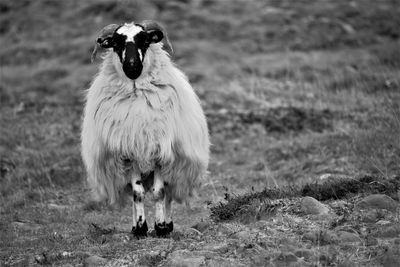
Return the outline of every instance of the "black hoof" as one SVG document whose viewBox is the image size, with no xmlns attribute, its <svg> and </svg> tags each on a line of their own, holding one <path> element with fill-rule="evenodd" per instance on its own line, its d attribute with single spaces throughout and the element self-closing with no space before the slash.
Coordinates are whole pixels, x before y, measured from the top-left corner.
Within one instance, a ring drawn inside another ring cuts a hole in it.
<svg viewBox="0 0 400 267">
<path fill-rule="evenodd" d="M 148 228 L 146 221 L 144 221 L 144 223 L 140 226 L 138 222 L 137 225 L 132 227 L 131 234 L 132 232 L 134 236 L 138 238 L 142 238 L 147 236 Z"/>
<path fill-rule="evenodd" d="M 159 238 L 160 237 L 166 236 L 173 231 L 173 223 L 172 221 L 169 223 L 164 223 L 166 222 L 160 223 L 155 223 L 155 228 L 156 234 Z"/>
</svg>

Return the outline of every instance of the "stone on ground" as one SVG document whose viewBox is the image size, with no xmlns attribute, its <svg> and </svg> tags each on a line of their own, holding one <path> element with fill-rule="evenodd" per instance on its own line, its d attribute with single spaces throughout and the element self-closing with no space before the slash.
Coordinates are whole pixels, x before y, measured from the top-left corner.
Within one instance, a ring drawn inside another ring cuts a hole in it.
<svg viewBox="0 0 400 267">
<path fill-rule="evenodd" d="M 347 243 L 360 242 L 361 240 L 361 239 L 358 234 L 350 232 L 344 231 L 340 231 L 336 234 L 338 235 L 338 239 L 340 243 Z"/>
<path fill-rule="evenodd" d="M 310 197 L 304 197 L 301 202 L 301 209 L 305 214 L 318 215 L 328 214 L 329 212 L 329 208 L 325 205 L 320 202 L 314 198 Z"/>
<path fill-rule="evenodd" d="M 196 255 L 191 252 L 188 250 L 177 250 L 173 252 L 168 256 L 168 266 L 185 267 L 194 267 L 201 266 L 205 264 L 205 256 L 200 255 Z"/>
<path fill-rule="evenodd" d="M 99 256 L 93 255 L 88 257 L 85 260 L 85 266 L 92 267 L 99 266 L 103 266 L 107 261 L 108 260 Z"/>
<path fill-rule="evenodd" d="M 364 198 L 357 203 L 356 203 L 355 207 L 358 209 L 384 209 L 395 212 L 398 207 L 399 206 L 397 202 L 390 197 L 386 195 L 382 194 L 374 194 Z"/>
</svg>

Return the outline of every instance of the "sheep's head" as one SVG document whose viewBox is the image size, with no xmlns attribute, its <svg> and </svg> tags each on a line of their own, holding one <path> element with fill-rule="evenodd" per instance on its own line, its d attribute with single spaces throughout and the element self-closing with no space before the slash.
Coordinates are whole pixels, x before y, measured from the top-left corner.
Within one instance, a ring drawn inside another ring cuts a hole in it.
<svg viewBox="0 0 400 267">
<path fill-rule="evenodd" d="M 131 23 L 122 25 L 112 24 L 107 26 L 101 30 L 96 41 L 97 44 L 92 55 L 92 61 L 96 54 L 98 46 L 104 48 L 112 48 L 115 53 L 117 54 L 122 65 L 122 69 L 127 77 L 133 80 L 138 78 L 140 76 L 143 69 L 143 61 L 147 50 L 151 44 L 160 42 L 165 36 L 168 44 L 172 50 L 165 31 L 159 24 L 153 21 L 145 21 L 139 24 Z"/>
</svg>

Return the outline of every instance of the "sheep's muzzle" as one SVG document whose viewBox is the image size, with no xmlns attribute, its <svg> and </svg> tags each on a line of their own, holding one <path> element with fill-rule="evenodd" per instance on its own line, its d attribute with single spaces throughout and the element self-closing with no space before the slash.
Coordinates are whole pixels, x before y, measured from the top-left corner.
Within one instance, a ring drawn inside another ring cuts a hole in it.
<svg viewBox="0 0 400 267">
<path fill-rule="evenodd" d="M 132 42 L 127 42 L 125 49 L 125 57 L 120 60 L 122 60 L 123 70 L 126 76 L 131 79 L 133 80 L 138 78 L 141 74 L 143 68 L 142 61 L 138 47 Z"/>
</svg>

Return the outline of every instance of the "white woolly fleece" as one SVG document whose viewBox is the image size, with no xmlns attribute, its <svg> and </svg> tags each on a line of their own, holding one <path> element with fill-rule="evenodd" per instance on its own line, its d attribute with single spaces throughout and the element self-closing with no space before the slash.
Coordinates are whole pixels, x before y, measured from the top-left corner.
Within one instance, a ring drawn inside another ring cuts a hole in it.
<svg viewBox="0 0 400 267">
<path fill-rule="evenodd" d="M 142 74 L 137 80 L 131 80 L 125 76 L 120 62 L 117 55 L 110 51 L 106 55 L 98 73 L 87 92 L 86 102 L 81 139 L 82 143 L 82 155 L 87 171 L 89 184 L 97 200 L 108 199 L 112 204 L 120 200 L 120 192 L 127 183 L 131 181 L 132 173 L 125 171 L 121 163 L 121 159 L 128 158 L 134 162 L 132 170 L 135 174 L 148 173 L 156 168 L 160 168 L 164 180 L 170 184 L 173 199 L 180 201 L 184 200 L 191 194 L 192 190 L 206 173 L 209 159 L 209 135 L 205 116 L 200 105 L 199 100 L 184 74 L 174 66 L 167 53 L 163 50 L 161 43 L 151 44 L 145 55 Z"/>
</svg>

